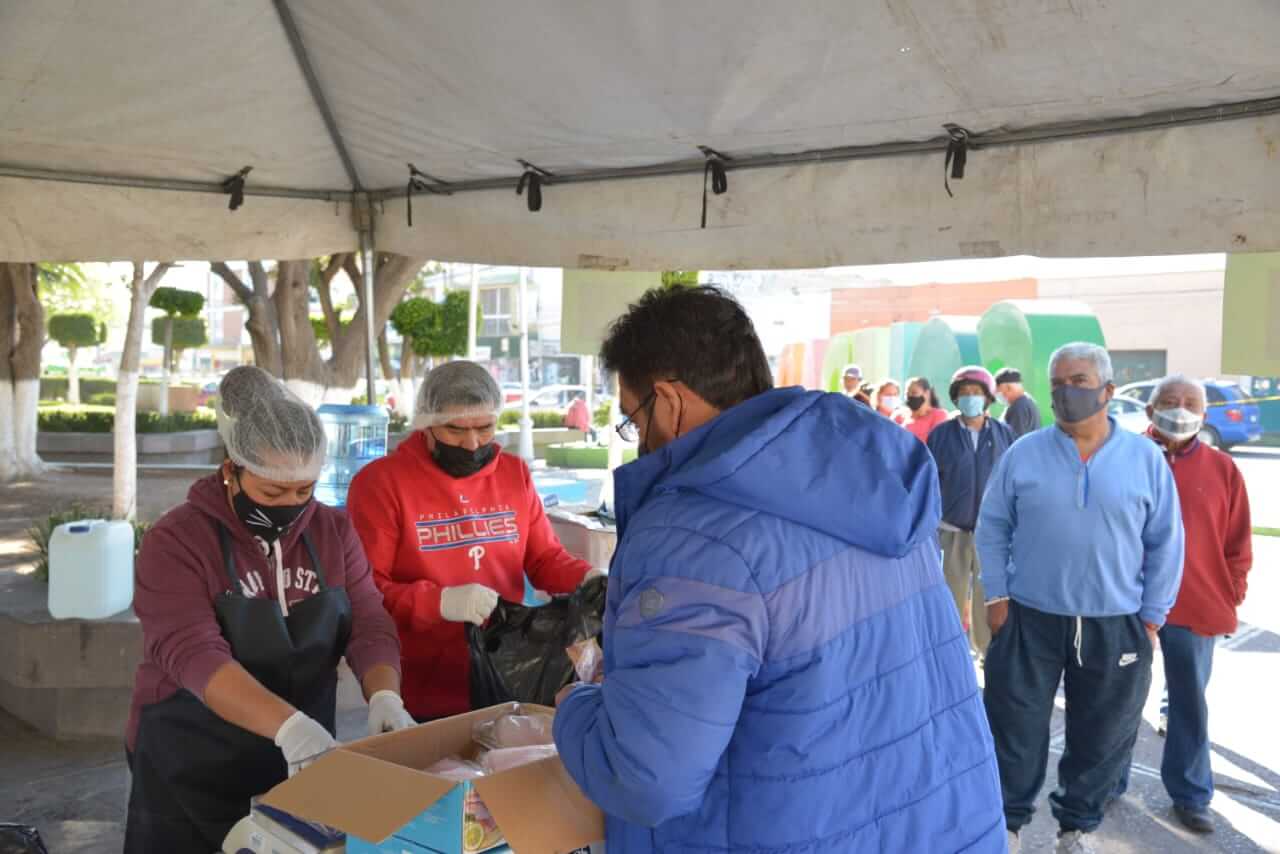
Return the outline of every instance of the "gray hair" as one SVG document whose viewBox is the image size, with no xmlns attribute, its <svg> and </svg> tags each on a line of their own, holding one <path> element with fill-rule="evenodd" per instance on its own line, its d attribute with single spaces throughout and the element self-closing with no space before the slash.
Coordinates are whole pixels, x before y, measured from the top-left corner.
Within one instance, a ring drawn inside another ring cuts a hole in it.
<svg viewBox="0 0 1280 854">
<path fill-rule="evenodd" d="M 1202 382 L 1182 374 L 1171 374 L 1160 380 L 1155 387 L 1149 401 L 1154 406 L 1164 392 L 1171 388 L 1181 386 L 1195 389 L 1201 398 L 1201 402 L 1207 404 L 1207 394 L 1205 386 Z"/>
<path fill-rule="evenodd" d="M 1092 362 L 1103 385 L 1114 382 L 1114 374 L 1111 360 L 1108 351 L 1102 346 L 1086 342 L 1074 342 L 1063 345 L 1054 351 L 1049 361 L 1049 375 L 1053 375 L 1056 365 L 1062 360 L 1080 360 Z"/>
</svg>

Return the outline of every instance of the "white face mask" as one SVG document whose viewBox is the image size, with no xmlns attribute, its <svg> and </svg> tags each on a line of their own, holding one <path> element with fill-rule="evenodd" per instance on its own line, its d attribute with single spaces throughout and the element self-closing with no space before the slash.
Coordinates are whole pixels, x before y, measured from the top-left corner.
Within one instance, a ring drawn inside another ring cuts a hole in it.
<svg viewBox="0 0 1280 854">
<path fill-rule="evenodd" d="M 885 409 L 892 410 L 896 410 L 902 404 L 899 396 L 884 396 L 880 398 L 880 406 Z"/>
<path fill-rule="evenodd" d="M 1152 418 L 1154 428 L 1164 437 L 1175 442 L 1185 441 L 1198 435 L 1203 424 L 1204 417 L 1184 408 L 1155 410 Z"/>
<path fill-rule="evenodd" d="M 996 402 L 1001 405 L 1007 405 L 1008 402 L 1006 396 L 1002 393 L 997 392 L 996 397 Z"/>
</svg>

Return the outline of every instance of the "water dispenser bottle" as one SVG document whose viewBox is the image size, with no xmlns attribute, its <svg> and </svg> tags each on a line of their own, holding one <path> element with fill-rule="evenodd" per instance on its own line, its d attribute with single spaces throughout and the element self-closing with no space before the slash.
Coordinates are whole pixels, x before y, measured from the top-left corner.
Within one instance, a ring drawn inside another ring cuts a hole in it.
<svg viewBox="0 0 1280 854">
<path fill-rule="evenodd" d="M 48 609 L 53 617 L 59 619 L 101 619 L 121 612 L 131 607 L 134 588 L 134 530 L 130 522 L 95 519 L 67 523 L 56 527 L 49 541 L 49 566 Z"/>
<path fill-rule="evenodd" d="M 371 406 L 324 404 L 318 410 L 318 415 L 328 438 L 327 458 L 316 485 L 315 496 L 321 503 L 336 507 L 345 506 L 347 492 L 350 482 L 361 468 L 372 460 L 385 456 L 387 447 L 388 415 L 383 407 Z"/>
</svg>

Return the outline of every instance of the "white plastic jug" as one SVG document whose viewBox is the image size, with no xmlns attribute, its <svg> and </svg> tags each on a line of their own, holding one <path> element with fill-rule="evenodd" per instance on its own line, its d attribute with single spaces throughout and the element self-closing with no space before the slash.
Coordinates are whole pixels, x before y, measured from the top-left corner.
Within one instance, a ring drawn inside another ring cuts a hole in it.
<svg viewBox="0 0 1280 854">
<path fill-rule="evenodd" d="M 49 564 L 48 609 L 53 617 L 59 619 L 102 619 L 128 609 L 132 603 L 134 584 L 134 532 L 130 522 L 93 519 L 71 522 L 58 526 L 52 534 L 49 545 Z"/>
</svg>

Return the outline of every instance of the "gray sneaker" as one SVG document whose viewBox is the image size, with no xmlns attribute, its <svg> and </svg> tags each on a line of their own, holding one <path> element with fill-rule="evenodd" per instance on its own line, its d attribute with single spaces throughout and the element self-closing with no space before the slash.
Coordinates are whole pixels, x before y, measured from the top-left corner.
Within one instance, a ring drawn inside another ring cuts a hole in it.
<svg viewBox="0 0 1280 854">
<path fill-rule="evenodd" d="M 1020 854 L 1021 848 L 1020 838 L 1018 833 L 1014 831 L 1007 831 L 1008 845 L 1008 850 L 1009 854 Z"/>
<path fill-rule="evenodd" d="M 1055 854 L 1099 854 L 1098 850 L 1091 843 L 1088 839 L 1088 835 L 1080 831 L 1059 832 Z"/>
</svg>

